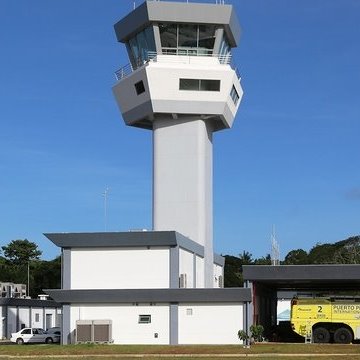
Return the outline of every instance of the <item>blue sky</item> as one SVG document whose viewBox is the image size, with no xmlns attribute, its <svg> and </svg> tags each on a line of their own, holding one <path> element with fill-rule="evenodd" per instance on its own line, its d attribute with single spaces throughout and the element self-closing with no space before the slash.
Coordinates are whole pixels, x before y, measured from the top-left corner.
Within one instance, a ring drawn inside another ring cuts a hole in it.
<svg viewBox="0 0 360 360">
<path fill-rule="evenodd" d="M 282 259 L 291 249 L 302 248 L 307 251 L 316 244 L 337 241 L 360 233 L 360 25 L 360 0 L 228 0 L 236 7 L 243 30 L 240 47 L 233 52 L 235 61 L 240 70 L 245 94 L 233 129 L 216 133 L 214 139 L 214 242 L 217 253 L 237 255 L 245 250 L 260 258 L 270 252 L 270 233 L 274 223 Z M 133 0 L 0 0 L 0 247 L 13 240 L 26 238 L 37 243 L 42 251 L 44 260 L 53 258 L 60 253 L 42 234 L 46 232 L 88 232 L 105 230 L 103 190 L 109 188 L 107 219 L 107 231 L 120 231 L 151 227 L 151 132 L 125 126 L 111 92 L 115 80 L 113 72 L 128 62 L 123 44 L 116 43 L 112 25 L 132 9 Z"/>
</svg>

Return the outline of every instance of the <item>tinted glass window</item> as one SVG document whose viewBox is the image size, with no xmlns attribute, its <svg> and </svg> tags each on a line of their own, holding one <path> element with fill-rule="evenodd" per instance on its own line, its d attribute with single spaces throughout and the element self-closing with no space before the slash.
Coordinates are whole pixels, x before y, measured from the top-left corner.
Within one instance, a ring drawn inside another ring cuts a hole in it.
<svg viewBox="0 0 360 360">
<path fill-rule="evenodd" d="M 215 26 L 211 25 L 199 25 L 199 45 L 198 43 L 199 48 L 213 49 L 215 40 Z"/>
<path fill-rule="evenodd" d="M 151 27 L 147 27 L 144 31 L 144 33 L 148 47 L 148 50 L 151 51 L 156 51 L 156 49 L 154 37 L 153 28 Z"/>
<path fill-rule="evenodd" d="M 220 80 L 195 79 L 180 79 L 179 85 L 179 89 L 181 90 L 202 91 L 220 91 Z"/>
<path fill-rule="evenodd" d="M 180 79 L 180 83 L 179 86 L 180 90 L 199 90 L 200 86 L 200 81 L 197 79 Z"/>
<path fill-rule="evenodd" d="M 201 80 L 200 83 L 200 90 L 205 91 L 220 91 L 220 80 Z"/>
<path fill-rule="evenodd" d="M 159 27 L 161 42 L 162 47 L 176 48 L 177 46 L 177 25 L 175 24 L 159 24 Z"/>
<path fill-rule="evenodd" d="M 31 334 L 31 329 L 25 329 L 21 331 L 21 334 Z"/>
<path fill-rule="evenodd" d="M 230 95 L 235 105 L 237 105 L 239 98 L 240 98 L 238 93 L 235 87 L 236 86 L 233 86 L 231 91 Z"/>
<path fill-rule="evenodd" d="M 136 34 L 133 38 L 129 40 L 128 44 L 130 48 L 131 53 L 135 67 L 140 66 L 149 59 L 148 54 L 149 50 L 150 51 L 156 52 L 154 37 L 153 33 L 153 29 L 151 26 Z"/>
<path fill-rule="evenodd" d="M 143 61 L 147 59 L 148 45 L 145 37 L 145 33 L 143 32 L 141 32 L 136 35 L 136 39 L 140 55 L 141 60 L 143 60 Z"/>
<path fill-rule="evenodd" d="M 198 30 L 198 26 L 197 25 L 187 24 L 179 24 L 179 31 L 178 46 L 181 47 L 197 47 Z"/>
<path fill-rule="evenodd" d="M 134 84 L 136 91 L 137 95 L 141 95 L 140 94 L 145 92 L 145 89 L 143 81 L 140 81 Z"/>
<path fill-rule="evenodd" d="M 132 54 L 135 60 L 139 58 L 139 51 L 137 43 L 136 38 L 132 38 L 134 39 L 130 39 L 129 43 Z"/>
</svg>

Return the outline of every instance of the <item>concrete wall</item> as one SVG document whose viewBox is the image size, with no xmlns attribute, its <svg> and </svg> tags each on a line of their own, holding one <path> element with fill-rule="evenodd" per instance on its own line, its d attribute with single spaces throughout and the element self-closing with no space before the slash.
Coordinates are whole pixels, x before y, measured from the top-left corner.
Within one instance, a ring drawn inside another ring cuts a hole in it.
<svg viewBox="0 0 360 360">
<path fill-rule="evenodd" d="M 203 288 L 205 287 L 204 278 L 204 258 L 200 257 L 201 256 L 196 256 L 196 287 L 199 288 Z"/>
<path fill-rule="evenodd" d="M 222 287 L 220 282 L 220 278 L 221 276 L 223 280 L 223 272 L 224 268 L 222 266 L 215 264 L 214 265 L 214 288 L 221 287 Z"/>
<path fill-rule="evenodd" d="M 186 274 L 187 283 L 186 286 L 187 288 L 191 288 L 195 287 L 194 276 L 194 254 L 190 252 L 180 248 L 179 255 L 179 270 L 180 274 Z"/>
<path fill-rule="evenodd" d="M 71 306 L 71 321 L 70 325 L 72 334 L 71 343 L 75 343 L 75 338 L 76 320 L 112 320 L 112 336 L 115 344 L 169 344 L 169 305 L 157 305 L 153 306 L 147 305 L 137 305 L 129 304 L 127 305 L 86 306 Z M 151 323 L 147 324 L 139 324 L 139 315 L 151 315 Z"/>
<path fill-rule="evenodd" d="M 237 336 L 238 330 L 243 329 L 243 304 L 209 304 L 183 304 L 179 305 L 179 344 L 240 344 L 239 340 Z"/>
<path fill-rule="evenodd" d="M 115 344 L 170 344 L 170 328 L 178 334 L 178 344 L 240 344 L 237 333 L 243 326 L 243 303 L 237 303 L 185 303 L 178 305 L 178 315 L 176 321 L 170 325 L 170 304 L 157 304 L 151 305 L 147 304 L 119 304 L 97 305 L 91 306 L 87 305 L 71 306 L 70 313 L 70 321 L 71 343 L 75 343 L 76 320 L 112 320 L 112 338 Z M 151 324 L 139 324 L 139 315 L 151 315 Z"/>
<path fill-rule="evenodd" d="M 71 249 L 71 289 L 119 289 L 148 288 L 169 288 L 169 248 L 140 248 L 96 249 Z"/>
</svg>

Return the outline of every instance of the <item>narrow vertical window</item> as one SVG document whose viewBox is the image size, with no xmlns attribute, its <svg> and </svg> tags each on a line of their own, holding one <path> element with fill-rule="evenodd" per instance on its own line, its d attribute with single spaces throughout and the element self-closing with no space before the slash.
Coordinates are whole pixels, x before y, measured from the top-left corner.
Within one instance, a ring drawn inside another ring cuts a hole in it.
<svg viewBox="0 0 360 360">
<path fill-rule="evenodd" d="M 233 85 L 230 95 L 235 105 L 237 105 L 239 99 L 239 95 L 234 85 Z"/>
</svg>

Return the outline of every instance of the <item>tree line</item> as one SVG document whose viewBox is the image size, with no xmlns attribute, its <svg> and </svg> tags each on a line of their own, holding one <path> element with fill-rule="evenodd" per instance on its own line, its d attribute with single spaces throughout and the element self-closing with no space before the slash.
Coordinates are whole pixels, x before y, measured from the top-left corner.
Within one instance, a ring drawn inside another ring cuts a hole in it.
<svg viewBox="0 0 360 360">
<path fill-rule="evenodd" d="M 28 284 L 28 267 L 29 269 L 29 296 L 36 297 L 43 292 L 42 289 L 60 288 L 61 284 L 61 256 L 49 261 L 39 259 L 42 254 L 36 243 L 26 240 L 13 240 L 7 245 L 1 247 L 0 256 L 0 282 L 8 282 Z M 317 244 L 312 248 L 308 252 L 302 249 L 291 250 L 280 263 L 286 265 L 327 264 L 360 264 L 360 234 L 344 240 L 333 243 Z M 239 256 L 225 255 L 224 282 L 225 287 L 243 287 L 242 265 L 271 265 L 271 258 L 270 254 L 259 258 L 253 258 L 253 256 L 249 251 L 244 251 Z"/>
<path fill-rule="evenodd" d="M 291 250 L 280 263 L 284 265 L 328 264 L 360 264 L 360 234 L 334 243 L 317 244 L 313 247 L 308 252 L 300 248 L 300 249 Z M 271 265 L 271 259 L 270 254 L 260 258 L 253 258 L 252 254 L 244 250 L 239 256 L 225 255 L 224 284 L 225 287 L 243 287 L 242 266 L 245 265 Z"/>
</svg>

